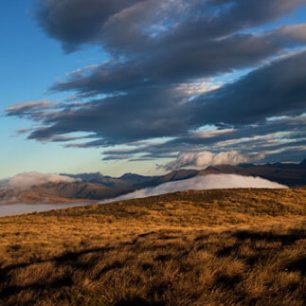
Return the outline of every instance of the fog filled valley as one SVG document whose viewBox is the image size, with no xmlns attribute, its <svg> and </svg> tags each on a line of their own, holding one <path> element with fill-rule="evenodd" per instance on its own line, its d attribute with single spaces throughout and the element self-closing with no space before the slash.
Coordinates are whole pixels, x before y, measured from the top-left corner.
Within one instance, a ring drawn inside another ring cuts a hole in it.
<svg viewBox="0 0 306 306">
<path fill-rule="evenodd" d="M 161 176 L 146 176 L 129 173 L 116 177 L 105 176 L 99 173 L 67 174 L 45 174 L 37 172 L 23 173 L 7 179 L 0 180 L 0 213 L 6 210 L 3 205 L 22 204 L 24 209 L 28 209 L 28 212 L 35 211 L 34 206 L 46 204 L 60 207 L 59 204 L 69 207 L 69 205 L 89 204 L 93 202 L 109 202 L 115 199 L 129 199 L 169 193 L 179 191 L 236 188 L 280 188 L 304 186 L 306 182 L 306 161 L 299 163 L 284 164 L 280 163 L 256 165 L 250 164 L 210 166 L 202 170 L 192 170 L 184 169 L 173 171 Z M 33 211 L 30 206 L 24 206 L 24 204 L 33 204 Z"/>
<path fill-rule="evenodd" d="M 205 176 L 198 176 L 188 179 L 165 183 L 156 186 L 138 190 L 118 197 L 112 198 L 97 203 L 102 204 L 123 200 L 142 198 L 176 192 L 178 191 L 199 190 L 228 189 L 246 188 L 279 189 L 287 188 L 287 186 L 272 182 L 264 179 L 230 174 L 222 174 L 214 175 L 210 174 Z M 94 201 L 88 198 L 88 202 L 82 203 L 79 198 L 74 200 L 78 202 L 73 203 L 73 199 L 67 200 L 63 200 L 63 203 L 52 202 L 55 198 L 41 198 L 42 202 L 46 201 L 45 205 L 39 202 L 33 203 L 19 203 L 16 197 L 7 198 L 7 202 L 16 201 L 9 204 L 0 204 L 0 216 L 4 216 L 17 215 L 34 212 L 49 211 L 47 210 L 73 207 L 92 204 Z M 23 185 L 21 189 L 22 190 L 26 189 Z M 27 187 L 32 188 L 28 183 Z M 18 189 L 18 185 L 13 187 Z"/>
</svg>

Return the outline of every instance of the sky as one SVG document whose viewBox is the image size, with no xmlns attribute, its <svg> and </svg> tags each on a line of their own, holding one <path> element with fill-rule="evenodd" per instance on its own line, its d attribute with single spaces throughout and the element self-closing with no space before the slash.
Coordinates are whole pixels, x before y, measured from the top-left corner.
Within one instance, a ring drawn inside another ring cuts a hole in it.
<svg viewBox="0 0 306 306">
<path fill-rule="evenodd" d="M 135 172 L 150 175 L 186 167 L 202 168 L 210 165 L 224 163 L 233 164 L 253 162 L 301 161 L 306 155 L 306 0 L 190 0 L 64 0 L 15 0 L 2 3 L 0 23 L 0 83 L 0 125 L 1 157 L 0 178 L 11 176 L 21 172 L 34 171 L 58 173 L 99 172 L 109 175 L 118 176 L 126 172 Z"/>
</svg>

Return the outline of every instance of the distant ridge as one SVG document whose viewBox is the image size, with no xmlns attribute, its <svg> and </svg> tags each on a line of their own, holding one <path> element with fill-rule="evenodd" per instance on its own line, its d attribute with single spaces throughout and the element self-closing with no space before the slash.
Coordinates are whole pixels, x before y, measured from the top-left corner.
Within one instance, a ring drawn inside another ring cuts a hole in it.
<svg viewBox="0 0 306 306">
<path fill-rule="evenodd" d="M 306 158 L 300 163 L 278 163 L 258 165 L 252 164 L 243 164 L 235 166 L 231 165 L 225 165 L 211 166 L 205 169 L 201 170 L 184 169 L 173 171 L 167 174 L 159 176 L 147 176 L 131 173 L 127 173 L 119 177 L 115 177 L 105 176 L 98 172 L 91 173 L 69 174 L 63 174 L 77 180 L 73 182 L 50 183 L 38 186 L 34 186 L 26 190 L 6 189 L 0 188 L 0 203 L 60 203 L 73 202 L 83 200 L 103 200 L 120 196 L 140 189 L 157 186 L 165 183 L 188 179 L 200 175 L 202 176 L 212 174 L 234 174 L 248 176 L 260 177 L 274 182 L 292 187 L 306 186 Z"/>
</svg>

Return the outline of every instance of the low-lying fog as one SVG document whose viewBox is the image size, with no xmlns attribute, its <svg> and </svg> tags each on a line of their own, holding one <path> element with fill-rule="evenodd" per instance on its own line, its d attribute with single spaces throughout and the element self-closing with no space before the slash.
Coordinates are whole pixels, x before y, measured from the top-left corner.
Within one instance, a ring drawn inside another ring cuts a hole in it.
<svg viewBox="0 0 306 306">
<path fill-rule="evenodd" d="M 100 203 L 107 203 L 115 201 L 131 199 L 138 198 L 142 198 L 176 192 L 182 191 L 193 190 L 227 189 L 248 188 L 258 188 L 277 189 L 288 188 L 287 186 L 283 185 L 258 177 L 252 177 L 230 174 L 219 174 L 217 175 L 213 174 L 211 175 L 201 176 L 197 176 L 190 179 L 166 183 L 155 187 L 142 189 L 116 198 L 103 201 Z"/>
<path fill-rule="evenodd" d="M 142 198 L 175 192 L 181 191 L 194 190 L 228 189 L 239 188 L 264 188 L 273 189 L 288 188 L 286 186 L 257 177 L 251 177 L 228 174 L 216 175 L 198 176 L 190 179 L 166 183 L 155 187 L 142 189 L 116 198 L 110 199 L 100 202 L 100 204 L 104 204 L 112 202 L 137 198 Z M 83 203 L 76 203 L 74 204 L 8 204 L 0 205 L 0 216 L 7 216 L 18 215 L 28 213 L 48 211 L 55 209 L 59 209 L 72 207 L 87 206 Z"/>
</svg>

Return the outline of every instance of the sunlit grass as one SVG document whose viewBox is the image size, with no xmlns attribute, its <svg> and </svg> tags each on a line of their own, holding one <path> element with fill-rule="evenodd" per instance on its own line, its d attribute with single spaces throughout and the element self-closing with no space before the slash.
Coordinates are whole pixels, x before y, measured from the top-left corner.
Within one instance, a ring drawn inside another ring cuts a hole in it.
<svg viewBox="0 0 306 306">
<path fill-rule="evenodd" d="M 306 189 L 291 190 L 237 190 L 188 192 L 99 206 L 79 208 L 0 219 L 0 304 L 7 305 L 283 305 L 304 305 L 306 288 L 305 268 L 306 264 Z"/>
</svg>

